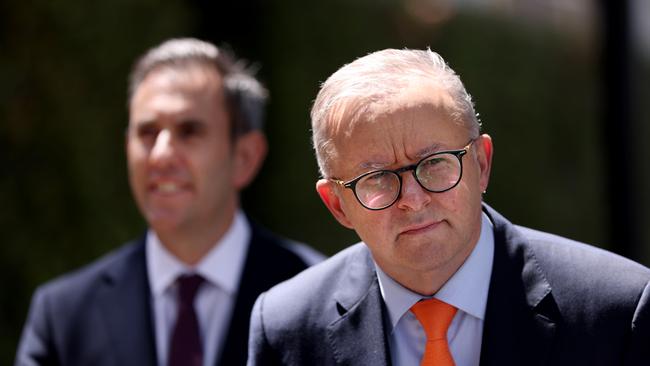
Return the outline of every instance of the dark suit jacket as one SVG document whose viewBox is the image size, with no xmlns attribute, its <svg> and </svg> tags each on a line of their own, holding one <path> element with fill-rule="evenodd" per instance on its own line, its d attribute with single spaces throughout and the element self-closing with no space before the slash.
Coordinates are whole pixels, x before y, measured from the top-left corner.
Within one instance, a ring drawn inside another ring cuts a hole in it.
<svg viewBox="0 0 650 366">
<path fill-rule="evenodd" d="M 486 205 L 484 209 L 494 224 L 495 246 L 493 270 L 489 290 L 481 353 L 481 365 L 650 365 L 650 269 L 608 252 L 560 237 L 513 225 Z M 390 358 L 384 322 L 386 315 L 370 252 L 364 244 L 357 244 L 258 297 L 252 315 L 248 365 L 389 365 Z"/>
<path fill-rule="evenodd" d="M 115 366 L 143 366 L 156 364 L 156 353 L 149 283 L 146 267 L 144 237 L 123 247 L 88 266 L 42 286 L 35 293 L 16 358 L 16 365 Z M 313 259 L 303 256 L 305 248 L 299 248 L 299 244 L 280 239 L 252 224 L 252 236 L 226 341 L 222 348 L 219 365 L 245 365 L 246 359 L 250 311 L 257 296 L 275 284 L 291 277 L 313 263 Z"/>
</svg>

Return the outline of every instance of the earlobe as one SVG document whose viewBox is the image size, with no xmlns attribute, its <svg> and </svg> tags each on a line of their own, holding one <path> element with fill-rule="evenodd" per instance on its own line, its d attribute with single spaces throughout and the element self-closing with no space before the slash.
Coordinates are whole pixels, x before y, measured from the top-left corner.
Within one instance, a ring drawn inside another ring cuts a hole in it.
<svg viewBox="0 0 650 366">
<path fill-rule="evenodd" d="M 493 145 L 491 137 L 487 134 L 480 135 L 479 144 L 480 153 L 478 155 L 478 159 L 480 171 L 480 187 L 482 191 L 486 190 L 488 185 L 490 176 L 492 160 L 493 152 Z"/>
<path fill-rule="evenodd" d="M 233 152 L 233 166 L 234 170 L 233 179 L 233 183 L 234 187 L 240 190 L 247 186 L 256 176 L 266 156 L 268 147 L 266 139 L 260 131 L 253 131 L 237 138 Z"/>
<path fill-rule="evenodd" d="M 319 179 L 316 184 L 316 189 L 322 201 L 338 222 L 345 227 L 352 229 L 354 228 L 347 216 L 344 209 L 343 209 L 341 200 L 337 193 L 333 182 L 325 179 Z"/>
</svg>

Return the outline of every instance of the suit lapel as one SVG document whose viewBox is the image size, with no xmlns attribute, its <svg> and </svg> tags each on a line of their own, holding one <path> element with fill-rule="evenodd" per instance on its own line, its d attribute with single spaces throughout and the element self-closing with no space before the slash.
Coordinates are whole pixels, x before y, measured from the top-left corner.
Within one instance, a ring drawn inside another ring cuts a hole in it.
<svg viewBox="0 0 650 366">
<path fill-rule="evenodd" d="M 533 252 L 527 245 L 526 240 L 511 223 L 487 206 L 484 209 L 494 224 L 495 242 L 494 260 L 486 311 L 481 354 L 481 365 L 545 365 L 553 345 L 556 324 L 559 319 L 559 312 L 551 292 L 551 287 L 540 270 Z"/>
<path fill-rule="evenodd" d="M 247 360 L 248 340 L 250 316 L 255 301 L 259 295 L 276 284 L 292 277 L 306 268 L 306 264 L 291 252 L 285 249 L 280 239 L 268 233 L 250 220 L 251 224 L 251 238 L 247 256 L 244 266 L 236 300 L 228 329 L 228 334 L 221 351 L 221 355 L 217 357 L 216 365 L 245 365 Z"/>
<path fill-rule="evenodd" d="M 228 334 L 223 345 L 219 359 L 216 365 L 244 365 L 247 361 L 245 356 L 247 353 L 249 324 L 250 314 L 256 297 L 263 291 L 268 288 L 264 277 L 268 264 L 264 261 L 259 261 L 258 257 L 264 258 L 264 254 L 259 252 L 264 246 L 260 239 L 254 230 L 253 230 L 249 248 L 240 283 L 236 300 L 228 329 Z"/>
<path fill-rule="evenodd" d="M 368 249 L 364 246 L 349 261 L 347 266 L 348 274 L 342 278 L 335 296 L 339 318 L 329 325 L 327 331 L 329 343 L 336 361 L 342 365 L 390 365 L 390 360 L 384 327 L 383 305 L 373 264 Z"/>
<path fill-rule="evenodd" d="M 98 291 L 98 296 L 97 300 L 105 326 L 108 331 L 110 339 L 114 347 L 116 359 L 120 365 L 157 365 L 150 302 L 150 293 L 146 267 L 144 238 L 136 244 L 129 247 L 127 252 L 107 269 L 102 286 Z"/>
</svg>

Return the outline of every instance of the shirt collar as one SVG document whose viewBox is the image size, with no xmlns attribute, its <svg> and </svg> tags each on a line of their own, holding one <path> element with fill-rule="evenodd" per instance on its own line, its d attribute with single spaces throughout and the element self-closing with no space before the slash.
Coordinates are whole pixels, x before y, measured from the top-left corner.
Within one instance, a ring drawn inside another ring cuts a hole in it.
<svg viewBox="0 0 650 366">
<path fill-rule="evenodd" d="M 433 297 L 452 305 L 462 311 L 482 320 L 484 319 L 489 285 L 492 269 L 494 250 L 494 242 L 493 225 L 487 216 L 483 212 L 480 237 L 475 247 L 463 264 Z M 375 262 L 381 294 L 388 311 L 390 323 L 394 328 L 403 315 L 423 296 L 407 289 L 387 275 Z"/>
<path fill-rule="evenodd" d="M 242 211 L 238 210 L 235 214 L 233 222 L 226 232 L 206 255 L 194 266 L 189 266 L 179 260 L 163 246 L 154 231 L 148 230 L 146 238 L 146 250 L 147 268 L 151 290 L 154 296 L 160 295 L 168 289 L 180 275 L 188 273 L 195 273 L 204 277 L 206 281 L 215 285 L 230 294 L 234 294 L 237 289 L 249 244 L 251 233 L 250 225 Z"/>
</svg>

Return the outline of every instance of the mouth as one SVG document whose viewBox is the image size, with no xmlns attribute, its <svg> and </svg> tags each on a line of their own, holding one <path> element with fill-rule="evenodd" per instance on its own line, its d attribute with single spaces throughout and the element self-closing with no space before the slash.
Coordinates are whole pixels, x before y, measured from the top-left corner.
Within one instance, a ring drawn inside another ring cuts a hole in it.
<svg viewBox="0 0 650 366">
<path fill-rule="evenodd" d="M 417 235 L 425 233 L 433 230 L 437 228 L 444 221 L 434 221 L 413 225 L 407 227 L 398 234 L 401 235 Z"/>
<path fill-rule="evenodd" d="M 165 195 L 174 195 L 182 192 L 183 191 L 187 190 L 186 185 L 176 182 L 164 181 L 166 182 L 156 182 L 149 185 L 149 192 L 151 193 Z"/>
</svg>

